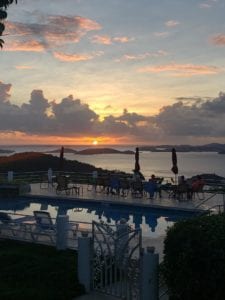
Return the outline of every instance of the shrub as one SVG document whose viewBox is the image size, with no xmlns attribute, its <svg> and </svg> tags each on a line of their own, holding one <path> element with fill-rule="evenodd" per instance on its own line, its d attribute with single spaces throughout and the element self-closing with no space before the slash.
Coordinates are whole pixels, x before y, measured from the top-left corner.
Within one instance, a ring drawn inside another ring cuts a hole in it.
<svg viewBox="0 0 225 300">
<path fill-rule="evenodd" d="M 217 300 L 225 299 L 225 218 L 225 214 L 220 215 L 204 216 L 175 223 L 167 232 L 164 251 L 164 260 L 161 266 L 162 275 L 169 290 L 170 300 L 206 300 L 210 299 Z"/>
<path fill-rule="evenodd" d="M 68 250 L 58 251 L 53 247 L 42 245 L 26 243 L 10 240 L 0 240 L 0 264 L 1 268 L 0 275 L 0 300 L 13 300 L 17 299 L 28 300 L 71 300 L 85 293 L 84 287 L 78 282 L 77 265 L 77 252 L 73 250 Z"/>
</svg>

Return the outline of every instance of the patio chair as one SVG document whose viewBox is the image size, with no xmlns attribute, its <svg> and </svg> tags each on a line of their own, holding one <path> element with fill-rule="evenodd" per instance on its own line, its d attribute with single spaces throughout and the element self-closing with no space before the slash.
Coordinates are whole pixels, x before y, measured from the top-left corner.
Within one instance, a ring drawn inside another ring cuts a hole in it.
<svg viewBox="0 0 225 300">
<path fill-rule="evenodd" d="M 196 190 L 192 190 L 191 194 L 191 198 L 194 199 L 198 198 L 196 199 L 200 200 L 204 200 L 205 197 L 204 192 L 204 185 L 201 186 L 197 189 Z"/>
<path fill-rule="evenodd" d="M 36 238 L 33 239 L 38 240 L 38 237 L 43 235 L 49 237 L 52 243 L 55 243 L 56 239 L 57 232 L 56 228 L 56 224 L 54 224 L 49 212 L 43 211 L 34 211 L 33 213 L 35 218 L 36 224 L 35 232 Z M 68 231 L 72 231 L 74 238 L 77 234 L 78 228 L 79 227 L 79 223 L 77 223 L 73 222 L 71 225 L 69 222 L 68 227 Z"/>
<path fill-rule="evenodd" d="M 76 185 L 69 185 L 68 180 L 66 176 L 58 176 L 56 180 L 57 181 L 56 194 L 60 194 L 65 191 L 66 195 L 70 195 L 71 191 L 73 195 L 74 191 L 78 196 L 80 193 L 80 187 Z"/>
<path fill-rule="evenodd" d="M 120 184 L 121 196 L 126 197 L 128 196 L 130 189 L 130 183 L 128 179 L 120 179 Z"/>
<path fill-rule="evenodd" d="M 144 187 L 143 187 L 145 192 L 148 194 L 149 194 L 149 198 L 152 199 L 153 199 L 156 194 L 157 190 L 157 183 L 152 181 L 149 181 L 144 183 Z"/>
<path fill-rule="evenodd" d="M 143 184 L 141 180 L 136 180 L 132 182 L 131 185 L 131 192 L 132 196 L 136 198 L 140 198 L 143 197 Z"/>
<path fill-rule="evenodd" d="M 120 181 L 118 176 L 114 174 L 112 176 L 111 174 L 110 181 L 110 193 L 113 195 L 119 195 L 120 189 Z"/>
<path fill-rule="evenodd" d="M 36 223 L 34 234 L 33 233 L 34 240 L 38 240 L 39 236 L 48 236 L 53 244 L 56 240 L 56 227 L 54 223 L 53 225 L 53 222 L 49 212 L 43 211 L 33 211 L 34 216 Z"/>
</svg>

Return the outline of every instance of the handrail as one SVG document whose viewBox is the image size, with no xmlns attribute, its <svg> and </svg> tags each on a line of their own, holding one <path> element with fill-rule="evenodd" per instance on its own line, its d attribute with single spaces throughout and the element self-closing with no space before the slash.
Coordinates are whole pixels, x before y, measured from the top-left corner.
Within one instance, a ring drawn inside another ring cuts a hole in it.
<svg viewBox="0 0 225 300">
<path fill-rule="evenodd" d="M 47 178 L 48 174 L 48 173 L 47 169 L 46 171 L 41 171 L 17 172 L 13 172 L 13 179 L 12 183 L 15 183 L 25 181 L 29 183 L 39 183 L 43 180 L 43 176 Z M 93 174 L 88 172 L 84 172 L 64 171 L 60 171 L 56 170 L 58 171 L 53 171 L 53 176 L 62 175 L 66 175 L 70 176 L 71 180 L 75 182 L 86 183 L 91 183 L 93 179 Z M 8 182 L 8 172 L 0 172 L 0 182 L 4 183 Z M 114 173 L 114 171 L 109 172 L 105 171 L 101 172 L 98 172 L 98 177 L 96 178 L 100 179 L 105 177 L 110 173 Z M 133 175 L 129 174 L 126 174 L 122 172 L 118 172 L 119 176 L 122 178 L 129 178 Z"/>
<path fill-rule="evenodd" d="M 215 195 L 216 197 L 216 193 L 210 196 L 206 199 L 202 200 L 199 204 L 194 206 L 194 208 L 198 208 L 203 204 L 214 197 Z"/>
<path fill-rule="evenodd" d="M 219 208 L 218 213 L 220 213 L 224 212 L 224 205 L 221 204 L 217 204 L 211 207 L 210 208 L 208 212 L 210 214 L 211 214 L 213 209 L 218 207 Z M 222 206 L 222 210 L 221 208 Z"/>
</svg>

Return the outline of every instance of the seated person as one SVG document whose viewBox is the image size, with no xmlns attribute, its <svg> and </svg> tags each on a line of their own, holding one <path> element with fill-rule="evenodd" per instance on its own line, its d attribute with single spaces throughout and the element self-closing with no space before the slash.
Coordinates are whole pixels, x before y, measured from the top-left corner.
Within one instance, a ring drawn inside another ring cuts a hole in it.
<svg viewBox="0 0 225 300">
<path fill-rule="evenodd" d="M 200 175 L 198 175 L 192 182 L 191 187 L 191 191 L 192 195 L 196 192 L 202 191 L 203 188 L 205 184 L 204 180 L 202 179 Z"/>
<path fill-rule="evenodd" d="M 154 174 L 152 174 L 151 177 L 148 182 L 145 183 L 144 188 L 147 193 L 149 193 L 150 200 L 151 199 L 153 199 L 154 195 L 157 190 L 157 182 L 156 178 Z"/>
<path fill-rule="evenodd" d="M 180 199 L 184 197 L 182 196 L 185 194 L 187 195 L 187 199 L 191 199 L 191 193 L 190 195 L 191 189 L 191 188 L 189 184 L 183 175 L 180 178 L 179 183 L 178 181 L 177 191 L 176 191 L 178 198 L 178 200 L 182 200 Z"/>
</svg>

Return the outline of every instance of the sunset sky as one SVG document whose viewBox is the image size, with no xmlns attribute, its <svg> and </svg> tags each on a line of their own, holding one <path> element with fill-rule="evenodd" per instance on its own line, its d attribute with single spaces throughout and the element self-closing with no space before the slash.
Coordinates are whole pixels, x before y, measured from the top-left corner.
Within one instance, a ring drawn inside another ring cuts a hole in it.
<svg viewBox="0 0 225 300">
<path fill-rule="evenodd" d="M 95 143 L 102 144 L 203 144 L 213 142 L 225 142 L 225 0 L 159 0 L 47 0 L 18 0 L 18 4 L 13 4 L 9 7 L 4 36 L 5 44 L 0 56 L 0 144 L 90 144 Z"/>
</svg>

